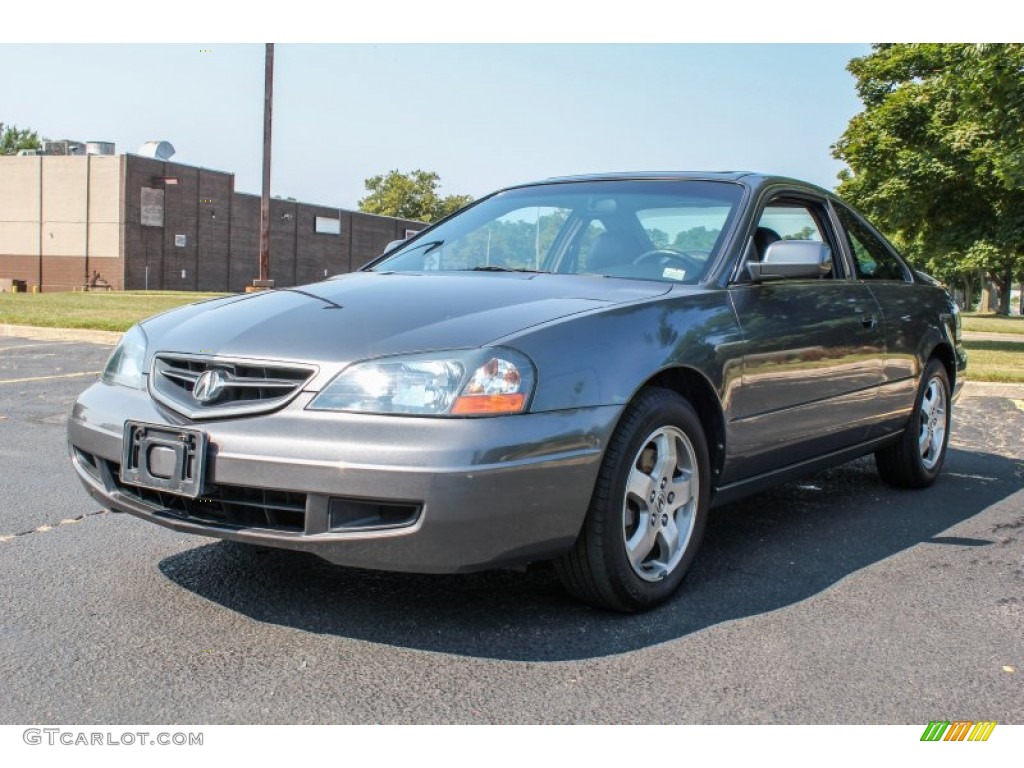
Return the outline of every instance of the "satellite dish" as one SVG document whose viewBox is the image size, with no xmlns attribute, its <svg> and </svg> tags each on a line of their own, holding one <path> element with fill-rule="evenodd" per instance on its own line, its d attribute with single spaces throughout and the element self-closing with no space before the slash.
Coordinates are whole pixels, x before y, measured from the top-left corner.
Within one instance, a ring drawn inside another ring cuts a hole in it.
<svg viewBox="0 0 1024 768">
<path fill-rule="evenodd" d="M 174 147 L 168 141 L 150 141 L 142 144 L 138 151 L 139 155 L 165 161 L 170 159 L 175 153 Z"/>
</svg>

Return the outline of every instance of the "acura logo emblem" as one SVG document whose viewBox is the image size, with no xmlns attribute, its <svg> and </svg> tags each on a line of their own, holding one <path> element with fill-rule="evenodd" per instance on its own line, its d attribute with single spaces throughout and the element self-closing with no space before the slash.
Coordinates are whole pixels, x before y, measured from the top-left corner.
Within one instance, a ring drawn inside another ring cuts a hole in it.
<svg viewBox="0 0 1024 768">
<path fill-rule="evenodd" d="M 222 370 L 216 368 L 212 368 L 205 371 L 199 376 L 194 385 L 192 393 L 193 398 L 198 402 L 204 404 L 211 403 L 219 397 L 225 386 L 226 381 L 225 374 Z"/>
</svg>

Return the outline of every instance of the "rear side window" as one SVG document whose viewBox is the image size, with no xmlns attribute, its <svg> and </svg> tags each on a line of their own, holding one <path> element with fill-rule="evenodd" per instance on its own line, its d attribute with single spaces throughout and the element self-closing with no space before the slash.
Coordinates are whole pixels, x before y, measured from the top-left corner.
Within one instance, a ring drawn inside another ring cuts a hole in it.
<svg viewBox="0 0 1024 768">
<path fill-rule="evenodd" d="M 836 205 L 836 211 L 846 233 L 852 254 L 857 278 L 864 280 L 883 280 L 908 281 L 908 276 L 902 264 L 883 241 L 853 213 L 844 207 Z"/>
</svg>

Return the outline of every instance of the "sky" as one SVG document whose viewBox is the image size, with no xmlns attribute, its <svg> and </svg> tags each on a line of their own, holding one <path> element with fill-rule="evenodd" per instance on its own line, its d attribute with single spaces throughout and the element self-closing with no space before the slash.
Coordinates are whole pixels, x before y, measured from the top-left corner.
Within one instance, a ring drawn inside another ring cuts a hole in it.
<svg viewBox="0 0 1024 768">
<path fill-rule="evenodd" d="M 617 170 L 757 170 L 802 178 L 831 189 L 842 166 L 829 151 L 860 106 L 846 63 L 870 50 L 866 44 L 337 44 L 277 43 L 275 51 L 272 194 L 342 208 L 356 207 L 367 177 L 394 169 L 436 171 L 444 192 L 480 196 L 505 185 L 558 175 Z M 30 127 L 48 138 L 113 141 L 118 153 L 135 152 L 145 140 L 168 140 L 176 149 L 175 161 L 236 173 L 236 190 L 258 194 L 261 187 L 264 45 L 201 43 L 187 44 L 2 44 L 0 50 L 0 122 Z"/>
<path fill-rule="evenodd" d="M 468 0 L 390 0 L 386 3 L 327 3 L 311 0 L 245 6 L 201 0 L 177 0 L 170 6 L 143 5 L 136 0 L 91 0 L 86 11 L 70 0 L 48 0 L 43 24 L 37 7 L 22 3 L 5 9 L 0 31 L 0 122 L 31 127 L 48 138 L 113 141 L 119 153 L 134 152 L 147 140 L 169 140 L 177 150 L 175 161 L 236 173 L 236 189 L 257 194 L 261 188 L 264 40 L 276 40 L 272 194 L 330 206 L 352 208 L 365 193 L 364 179 L 394 169 L 436 171 L 444 192 L 480 196 L 502 186 L 556 175 L 619 170 L 753 170 L 791 175 L 832 189 L 841 166 L 829 151 L 860 107 L 846 63 L 871 50 L 865 41 L 999 40 L 1018 29 L 1004 0 L 972 0 L 969 10 L 954 0 L 862 0 L 839 17 L 826 13 L 818 0 L 737 0 L 723 4 L 672 4 L 657 0 L 517 0 L 513 6 Z"/>
</svg>

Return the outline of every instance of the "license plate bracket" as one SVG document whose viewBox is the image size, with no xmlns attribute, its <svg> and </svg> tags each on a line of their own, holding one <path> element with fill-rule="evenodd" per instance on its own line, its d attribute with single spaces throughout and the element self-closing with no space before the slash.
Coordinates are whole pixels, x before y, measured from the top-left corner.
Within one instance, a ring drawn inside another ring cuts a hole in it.
<svg viewBox="0 0 1024 768">
<path fill-rule="evenodd" d="M 124 427 L 123 456 L 120 473 L 120 478 L 123 483 L 164 491 L 196 499 L 203 493 L 207 447 L 207 435 L 202 431 L 126 420 Z"/>
</svg>

